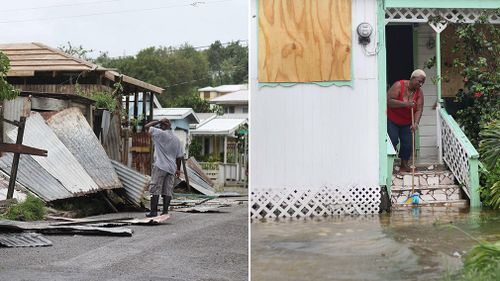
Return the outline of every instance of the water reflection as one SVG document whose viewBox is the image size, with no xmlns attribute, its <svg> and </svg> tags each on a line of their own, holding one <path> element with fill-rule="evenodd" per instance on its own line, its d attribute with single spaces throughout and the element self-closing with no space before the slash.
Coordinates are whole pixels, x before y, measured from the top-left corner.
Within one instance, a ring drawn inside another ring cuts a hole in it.
<svg viewBox="0 0 500 281">
<path fill-rule="evenodd" d="M 461 258 L 476 242 L 456 228 L 457 227 L 479 239 L 489 241 L 497 241 L 500 237 L 500 212 L 472 212 L 466 209 L 438 207 L 440 208 L 406 208 L 395 210 L 390 214 L 363 216 L 344 216 L 295 220 L 281 220 L 252 223 L 252 252 L 251 260 L 252 280 L 411 280 L 441 280 L 444 275 L 453 273 L 462 266 Z"/>
</svg>

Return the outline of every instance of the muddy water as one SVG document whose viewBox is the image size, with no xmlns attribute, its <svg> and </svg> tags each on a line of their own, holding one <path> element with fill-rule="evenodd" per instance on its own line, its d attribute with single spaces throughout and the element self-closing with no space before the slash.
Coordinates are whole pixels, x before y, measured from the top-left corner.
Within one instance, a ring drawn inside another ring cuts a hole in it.
<svg viewBox="0 0 500 281">
<path fill-rule="evenodd" d="M 500 212 L 473 211 L 455 208 L 433 208 L 399 209 L 387 214 L 364 216 L 344 216 L 295 220 L 284 220 L 260 222 L 253 222 L 251 226 L 251 281 L 269 280 L 271 281 L 290 280 L 440 280 L 462 268 L 462 257 L 476 242 L 461 231 L 465 231 L 477 239 L 489 241 L 500 241 Z"/>
</svg>

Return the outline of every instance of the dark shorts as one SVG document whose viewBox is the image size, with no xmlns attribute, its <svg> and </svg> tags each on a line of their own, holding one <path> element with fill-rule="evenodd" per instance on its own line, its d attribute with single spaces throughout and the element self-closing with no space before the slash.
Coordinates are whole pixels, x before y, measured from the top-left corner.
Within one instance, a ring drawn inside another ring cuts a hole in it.
<svg viewBox="0 0 500 281">
<path fill-rule="evenodd" d="M 174 175 L 160 169 L 155 166 L 153 166 L 152 176 L 149 191 L 151 195 L 159 195 L 172 196 L 173 192 L 174 179 Z"/>
</svg>

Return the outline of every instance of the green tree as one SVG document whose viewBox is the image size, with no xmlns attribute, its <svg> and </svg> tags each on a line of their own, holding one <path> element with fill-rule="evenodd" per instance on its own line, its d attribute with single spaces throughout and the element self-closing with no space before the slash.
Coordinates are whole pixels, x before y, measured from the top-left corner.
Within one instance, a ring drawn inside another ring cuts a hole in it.
<svg viewBox="0 0 500 281">
<path fill-rule="evenodd" d="M 246 83 L 248 80 L 248 48 L 241 45 L 239 41 L 231 42 L 225 47 L 223 45 L 220 41 L 215 41 L 206 52 L 209 64 L 210 76 L 212 79 L 212 86 L 216 86 L 224 84 L 237 84 Z"/>
<path fill-rule="evenodd" d="M 248 79 L 248 48 L 241 45 L 239 41 L 229 43 L 225 48 L 220 41 L 216 41 L 206 50 L 200 51 L 188 44 L 183 45 L 177 48 L 171 47 L 151 47 L 143 49 L 135 56 L 111 58 L 104 52 L 94 62 L 105 67 L 117 69 L 122 73 L 163 88 L 165 92 L 159 96 L 160 103 L 167 107 L 179 106 L 195 108 L 197 112 L 209 112 L 209 105 L 198 97 L 197 89 L 210 85 L 215 86 L 223 84 L 236 84 L 245 83 Z"/>
<path fill-rule="evenodd" d="M 19 90 L 14 88 L 13 86 L 8 83 L 6 79 L 8 71 L 9 71 L 10 67 L 10 61 L 6 55 L 2 52 L 0 50 L 0 101 L 9 100 L 13 99 L 19 95 Z"/>
<path fill-rule="evenodd" d="M 454 66 L 460 69 L 463 76 L 464 86 L 457 95 L 458 100 L 468 104 L 467 107 L 459 111 L 457 120 L 464 129 L 465 133 L 475 147 L 478 147 L 480 140 L 480 131 L 487 124 L 493 120 L 498 120 L 500 117 L 500 72 L 498 71 L 500 64 L 500 29 L 493 24 L 487 24 L 487 15 L 483 15 L 476 23 L 470 24 L 466 24 L 462 23 L 457 25 L 456 34 L 458 39 L 453 51 L 463 54 L 454 60 Z"/>
</svg>

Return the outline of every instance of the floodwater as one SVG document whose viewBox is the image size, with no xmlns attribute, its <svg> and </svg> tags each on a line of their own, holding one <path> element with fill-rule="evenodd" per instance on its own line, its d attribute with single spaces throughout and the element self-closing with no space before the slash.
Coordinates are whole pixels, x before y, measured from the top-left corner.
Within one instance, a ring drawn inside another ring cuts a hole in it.
<svg viewBox="0 0 500 281">
<path fill-rule="evenodd" d="M 445 279 L 463 267 L 462 258 L 477 242 L 467 235 L 477 239 L 491 242 L 500 240 L 500 211 L 472 211 L 455 207 L 423 207 L 421 208 L 405 208 L 394 210 L 389 214 L 358 216 L 340 216 L 290 220 L 254 221 L 251 225 L 251 281 L 336 280 L 441 280 Z"/>
</svg>

